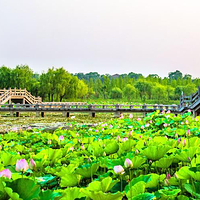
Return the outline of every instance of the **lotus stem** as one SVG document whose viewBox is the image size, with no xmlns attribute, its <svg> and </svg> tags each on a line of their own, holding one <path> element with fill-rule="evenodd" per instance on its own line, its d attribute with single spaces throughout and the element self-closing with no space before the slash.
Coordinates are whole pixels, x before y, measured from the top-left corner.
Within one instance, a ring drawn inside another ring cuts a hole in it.
<svg viewBox="0 0 200 200">
<path fill-rule="evenodd" d="M 120 175 L 121 185 L 121 193 L 122 191 L 122 175 Z"/>
<path fill-rule="evenodd" d="M 129 176 L 130 182 L 129 181 L 130 187 L 130 192 L 131 200 L 132 200 L 132 181 L 131 183 L 132 178 L 131 169 L 129 167 L 130 178 Z"/>
</svg>

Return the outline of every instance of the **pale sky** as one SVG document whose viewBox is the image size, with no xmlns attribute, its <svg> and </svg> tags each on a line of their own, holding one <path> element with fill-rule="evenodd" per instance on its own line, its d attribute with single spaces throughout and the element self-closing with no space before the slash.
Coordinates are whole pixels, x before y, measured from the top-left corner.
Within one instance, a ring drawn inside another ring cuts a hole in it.
<svg viewBox="0 0 200 200">
<path fill-rule="evenodd" d="M 200 0 L 110 0 L 0 0 L 0 66 L 4 65 L 13 68 L 17 65 L 23 64 L 27 64 L 36 72 L 46 71 L 50 66 L 63 67 L 71 73 L 96 71 L 102 74 L 128 73 L 130 72 L 141 73 L 145 76 L 149 74 L 156 73 L 162 77 L 167 76 L 170 71 L 181 70 L 184 74 L 188 73 L 196 77 L 200 77 Z"/>
</svg>

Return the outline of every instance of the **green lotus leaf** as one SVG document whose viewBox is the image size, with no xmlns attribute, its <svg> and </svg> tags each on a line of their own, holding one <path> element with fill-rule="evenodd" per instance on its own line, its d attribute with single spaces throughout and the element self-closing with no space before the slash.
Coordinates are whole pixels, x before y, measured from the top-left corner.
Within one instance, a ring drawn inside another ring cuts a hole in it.
<svg viewBox="0 0 200 200">
<path fill-rule="evenodd" d="M 180 179 L 185 179 L 186 180 L 191 178 L 190 171 L 189 172 L 189 167 L 187 166 L 182 167 L 178 172 L 176 172 L 177 177 Z"/>
<path fill-rule="evenodd" d="M 80 166 L 80 168 L 77 168 L 75 172 L 75 173 L 80 175 L 86 178 L 90 178 L 91 177 L 96 173 L 98 169 L 100 164 L 98 163 L 90 163 L 92 164 L 88 164 Z"/>
<path fill-rule="evenodd" d="M 157 160 L 163 157 L 170 148 L 171 150 L 171 147 L 167 145 L 161 145 L 159 146 L 150 146 L 143 150 L 142 153 L 144 155 L 149 159 L 153 160 Z"/>
<path fill-rule="evenodd" d="M 104 149 L 107 155 L 112 154 L 117 152 L 119 148 L 119 146 L 116 141 L 110 141 L 105 144 L 105 149 Z"/>
<path fill-rule="evenodd" d="M 120 192 L 114 193 L 104 193 L 101 191 L 95 192 L 97 191 L 90 191 L 84 190 L 86 191 L 85 194 L 93 200 L 122 200 L 123 196 L 124 195 Z"/>
<path fill-rule="evenodd" d="M 7 200 L 8 198 L 14 200 L 22 200 L 24 199 L 20 198 L 18 193 L 13 192 L 13 190 L 11 188 L 7 187 L 5 187 L 4 190 L 5 191 L 7 195 L 6 194 L 3 198 L 0 194 L 0 199 L 3 200 Z"/>
<path fill-rule="evenodd" d="M 15 180 L 11 182 L 7 182 L 7 184 L 5 184 L 13 190 L 13 192 L 20 194 L 19 195 L 19 197 L 23 199 L 24 200 L 28 200 L 32 199 L 37 198 L 39 197 L 40 189 L 41 188 L 37 185 L 35 183 L 33 180 L 25 178 L 21 178 L 16 180 Z M 25 189 L 26 188 L 28 189 Z"/>
<path fill-rule="evenodd" d="M 190 200 L 189 197 L 188 197 L 184 195 L 178 195 L 177 198 L 177 200 Z"/>
<path fill-rule="evenodd" d="M 65 175 L 61 177 L 61 181 L 60 186 L 63 187 L 70 187 L 77 186 L 80 179 L 80 176 L 75 174 L 65 174 Z"/>
<path fill-rule="evenodd" d="M 48 185 L 54 181 L 58 182 L 56 180 L 56 176 L 52 176 L 51 174 L 46 174 L 45 176 L 39 177 L 36 178 L 37 181 L 42 187 L 48 184 Z"/>
<path fill-rule="evenodd" d="M 42 191 L 39 196 L 40 198 L 38 199 L 43 200 L 51 200 L 60 199 L 62 195 L 62 193 L 56 192 L 54 192 L 50 190 L 47 190 L 43 192 L 44 191 Z"/>
<path fill-rule="evenodd" d="M 63 195 L 61 199 L 62 200 L 67 200 L 65 199 L 69 200 L 73 200 L 81 198 L 86 196 L 87 195 L 82 192 L 83 189 L 76 187 L 72 187 L 74 188 L 68 188 L 63 191 Z"/>
<path fill-rule="evenodd" d="M 182 150 L 176 157 L 177 158 L 183 162 L 190 162 L 190 159 L 192 159 L 196 153 L 197 147 L 190 147 L 190 148 Z"/>
<path fill-rule="evenodd" d="M 191 162 L 191 166 L 194 167 L 195 167 L 200 164 L 200 156 L 198 154 L 195 159 L 195 157 L 194 157 Z"/>
<path fill-rule="evenodd" d="M 161 168 L 165 168 L 166 169 L 167 168 L 172 164 L 173 158 L 165 157 L 167 158 L 162 158 L 155 162 L 155 166 Z"/>
<path fill-rule="evenodd" d="M 179 182 L 177 178 L 173 177 L 172 177 L 167 181 L 169 181 L 169 185 L 175 186 L 179 186 Z"/>
<path fill-rule="evenodd" d="M 195 200 L 196 198 L 200 199 L 200 182 L 194 182 L 194 185 L 188 183 L 184 184 L 184 187 L 188 193 L 189 192 L 194 198 L 195 196 Z"/>
<path fill-rule="evenodd" d="M 192 178 L 198 181 L 200 181 L 200 166 L 198 165 L 197 167 L 193 167 L 189 168 L 189 173 Z"/>
<path fill-rule="evenodd" d="M 160 194 L 162 198 L 162 199 L 166 199 L 167 200 L 167 199 L 176 197 L 178 194 L 179 193 L 181 192 L 181 189 L 177 188 L 175 189 L 171 188 L 173 189 L 169 188 L 165 188 L 167 189 L 161 189 L 157 191 L 160 193 Z"/>
<path fill-rule="evenodd" d="M 91 182 L 87 188 L 88 190 L 93 191 L 101 191 L 105 193 L 106 192 L 110 191 L 113 186 L 120 181 L 116 180 L 112 180 L 112 178 L 111 177 L 107 177 L 100 181 L 95 181 Z"/>
<path fill-rule="evenodd" d="M 0 159 L 4 166 L 13 165 L 15 165 L 18 158 L 19 160 L 20 156 L 17 154 L 18 155 L 13 155 L 10 153 L 5 152 L 1 152 Z"/>
<path fill-rule="evenodd" d="M 152 194 L 150 193 L 142 193 L 144 194 L 140 194 L 132 198 L 132 200 L 152 200 L 156 197 Z"/>
<path fill-rule="evenodd" d="M 160 176 L 157 174 L 149 174 L 150 178 L 150 179 L 146 184 L 146 188 L 153 188 L 157 187 L 160 179 Z"/>
<path fill-rule="evenodd" d="M 145 191 L 145 187 L 146 183 L 142 181 L 135 183 L 131 188 L 130 187 L 128 191 L 126 191 L 126 195 L 128 199 L 130 199 L 132 194 L 132 197 L 136 196 L 140 194 L 143 194 Z"/>
<path fill-rule="evenodd" d="M 136 169 L 140 168 L 146 161 L 146 158 L 140 157 L 141 156 L 136 156 L 131 159 L 131 160 L 133 164 L 133 168 Z"/>
</svg>

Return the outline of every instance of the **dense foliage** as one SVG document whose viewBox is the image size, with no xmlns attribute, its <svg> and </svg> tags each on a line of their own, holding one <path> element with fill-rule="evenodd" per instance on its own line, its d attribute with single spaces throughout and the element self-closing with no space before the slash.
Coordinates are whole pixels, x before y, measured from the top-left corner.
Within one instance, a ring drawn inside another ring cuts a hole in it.
<svg viewBox="0 0 200 200">
<path fill-rule="evenodd" d="M 192 93 L 196 92 L 197 88 L 200 84 L 200 79 L 192 79 L 191 75 L 186 74 L 184 77 L 180 71 L 170 72 L 168 77 L 162 78 L 155 74 L 151 74 L 145 78 L 142 74 L 136 74 L 132 72 L 128 74 L 101 75 L 96 72 L 92 72 L 85 74 L 81 73 L 71 74 L 63 68 L 50 68 L 48 71 L 41 74 L 34 74 L 32 70 L 27 66 L 20 65 L 13 69 L 8 68 L 3 65 L 0 69 L 0 80 L 1 88 L 27 88 L 34 96 L 41 96 L 44 101 L 65 101 L 68 99 L 74 100 L 81 99 L 87 100 L 88 99 L 121 99 L 134 102 L 157 103 L 173 103 L 177 101 L 182 94 L 189 95 Z"/>
<path fill-rule="evenodd" d="M 111 120 L 107 123 L 102 123 L 89 128 L 86 125 L 78 126 L 75 122 L 70 125 L 71 130 L 63 130 L 61 128 L 52 133 L 43 132 L 42 130 L 32 130 L 30 126 L 27 131 L 19 132 L 14 131 L 0 136 L 0 199 L 21 199 L 25 200 L 36 199 L 66 199 L 71 200 L 78 199 L 111 200 L 132 199 L 136 200 L 147 199 L 174 199 L 183 200 L 200 198 L 200 175 L 199 171 L 200 161 L 200 141 L 199 137 L 200 131 L 200 124 L 199 117 L 193 119 L 189 112 L 183 115 L 176 116 L 168 112 L 166 113 L 158 111 L 149 115 L 143 119 L 134 120 L 131 114 L 129 118 L 123 118 L 122 114 L 120 118 Z"/>
</svg>

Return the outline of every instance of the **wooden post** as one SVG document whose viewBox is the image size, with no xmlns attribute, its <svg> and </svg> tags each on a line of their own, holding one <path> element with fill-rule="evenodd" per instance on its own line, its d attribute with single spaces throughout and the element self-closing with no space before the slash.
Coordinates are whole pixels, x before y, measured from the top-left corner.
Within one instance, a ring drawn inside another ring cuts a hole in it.
<svg viewBox="0 0 200 200">
<path fill-rule="evenodd" d="M 43 112 L 41 112 L 41 117 L 44 117 L 45 115 L 45 113 Z"/>
<path fill-rule="evenodd" d="M 13 117 L 13 111 L 10 111 L 10 116 Z"/>
<path fill-rule="evenodd" d="M 67 112 L 67 117 L 70 117 L 70 112 Z"/>
<path fill-rule="evenodd" d="M 66 111 L 63 111 L 62 114 L 63 117 L 67 116 L 66 115 Z"/>
<path fill-rule="evenodd" d="M 120 110 L 119 112 L 120 105 L 118 104 L 116 104 L 115 107 L 116 110 L 114 114 L 114 117 L 119 118 L 121 115 Z"/>
<path fill-rule="evenodd" d="M 16 117 L 20 117 L 20 112 L 16 112 Z"/>
<path fill-rule="evenodd" d="M 36 111 L 36 117 L 39 117 L 39 111 Z"/>
</svg>

